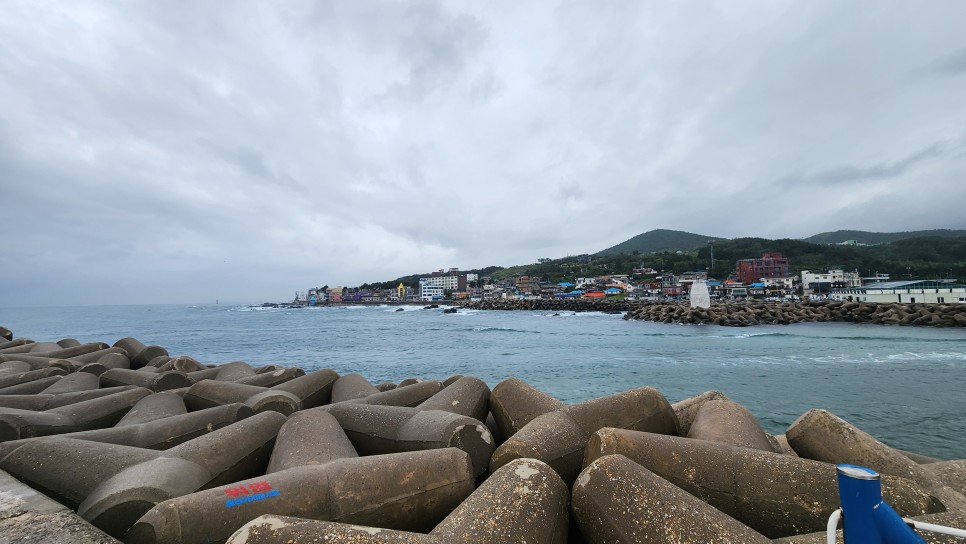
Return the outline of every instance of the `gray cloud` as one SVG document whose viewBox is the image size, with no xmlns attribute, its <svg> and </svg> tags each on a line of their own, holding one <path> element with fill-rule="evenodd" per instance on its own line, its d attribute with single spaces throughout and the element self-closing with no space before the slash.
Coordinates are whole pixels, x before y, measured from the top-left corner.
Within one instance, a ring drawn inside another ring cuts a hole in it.
<svg viewBox="0 0 966 544">
<path fill-rule="evenodd" d="M 944 56 L 930 64 L 932 68 L 937 73 L 947 75 L 959 75 L 966 72 L 966 48 L 964 48 Z"/>
<path fill-rule="evenodd" d="M 0 305 L 280 299 L 314 284 L 356 284 L 441 268 L 522 264 L 543 257 L 598 251 L 652 228 L 672 228 L 725 236 L 801 237 L 833 229 L 899 230 L 966 227 L 956 204 L 966 198 L 962 90 L 965 4 L 953 1 L 875 9 L 875 4 L 793 3 L 670 4 L 557 2 L 465 4 L 294 0 L 278 5 L 243 1 L 226 7 L 210 3 L 104 2 L 7 3 L 0 24 L 0 196 L 8 229 L 1 253 Z"/>
<path fill-rule="evenodd" d="M 949 142 L 939 142 L 898 160 L 861 167 L 850 165 L 842 165 L 812 174 L 787 177 L 779 181 L 779 185 L 798 185 L 805 184 L 809 186 L 847 186 L 851 184 L 887 179 L 897 178 L 930 161 L 947 157 L 961 152 L 966 146 L 963 141 L 953 145 Z"/>
</svg>

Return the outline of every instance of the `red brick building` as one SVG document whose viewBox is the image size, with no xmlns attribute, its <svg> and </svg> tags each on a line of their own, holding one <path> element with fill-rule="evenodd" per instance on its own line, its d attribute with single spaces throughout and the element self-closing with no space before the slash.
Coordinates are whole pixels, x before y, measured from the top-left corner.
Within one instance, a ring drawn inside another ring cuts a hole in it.
<svg viewBox="0 0 966 544">
<path fill-rule="evenodd" d="M 780 253 L 764 253 L 760 259 L 746 259 L 738 260 L 736 264 L 736 274 L 739 281 L 747 285 L 753 283 L 758 282 L 763 278 L 775 278 L 788 277 L 790 272 L 788 259 L 784 258 Z"/>
</svg>

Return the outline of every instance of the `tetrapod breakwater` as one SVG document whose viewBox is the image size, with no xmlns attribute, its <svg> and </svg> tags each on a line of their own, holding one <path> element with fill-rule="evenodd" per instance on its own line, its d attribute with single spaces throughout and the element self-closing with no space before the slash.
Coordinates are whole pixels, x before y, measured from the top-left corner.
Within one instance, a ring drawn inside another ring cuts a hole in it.
<svg viewBox="0 0 966 544">
<path fill-rule="evenodd" d="M 784 302 L 753 300 L 716 301 L 708 308 L 692 308 L 687 301 L 564 300 L 563 300 L 494 300 L 463 303 L 463 307 L 492 310 L 523 310 L 565 312 L 599 311 L 626 314 L 624 319 L 683 324 L 710 324 L 733 327 L 743 327 L 757 325 L 783 325 L 806 322 L 848 322 L 890 325 L 941 327 L 966 327 L 966 304 L 878 303 L 871 302 L 823 300 Z"/>
<path fill-rule="evenodd" d="M 515 377 L 491 386 L 472 376 L 415 377 L 374 384 L 359 374 L 270 365 L 255 367 L 241 361 L 211 364 L 129 337 L 112 342 L 34 341 L 0 329 L 0 539 L 16 542 L 150 542 L 181 543 L 338 542 L 373 543 L 755 542 L 824 543 L 826 519 L 839 506 L 835 463 L 860 464 L 881 473 L 885 500 L 904 516 L 945 525 L 966 526 L 966 460 L 941 460 L 892 448 L 819 406 L 801 415 L 781 436 L 765 433 L 754 414 L 719 391 L 707 391 L 671 404 L 654 384 L 632 384 L 623 392 L 568 405 Z"/>
</svg>

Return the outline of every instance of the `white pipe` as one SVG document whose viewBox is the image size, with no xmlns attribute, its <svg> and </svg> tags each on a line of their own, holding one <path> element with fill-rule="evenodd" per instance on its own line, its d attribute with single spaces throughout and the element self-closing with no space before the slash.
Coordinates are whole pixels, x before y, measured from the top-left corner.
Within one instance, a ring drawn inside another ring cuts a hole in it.
<svg viewBox="0 0 966 544">
<path fill-rule="evenodd" d="M 902 518 L 906 523 L 913 526 L 914 528 L 934 532 L 960 537 L 966 537 L 966 530 L 954 528 L 911 520 L 906 518 Z"/>
<path fill-rule="evenodd" d="M 838 524 L 842 514 L 842 510 L 841 508 L 834 511 L 829 517 L 827 525 L 827 544 L 836 544 L 836 532 Z"/>
</svg>

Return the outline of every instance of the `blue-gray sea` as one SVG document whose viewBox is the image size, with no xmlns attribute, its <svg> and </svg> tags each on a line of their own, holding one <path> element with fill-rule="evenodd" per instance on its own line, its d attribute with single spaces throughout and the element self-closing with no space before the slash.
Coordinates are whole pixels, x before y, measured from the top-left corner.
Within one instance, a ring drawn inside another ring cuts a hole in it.
<svg viewBox="0 0 966 544">
<path fill-rule="evenodd" d="M 374 383 L 415 377 L 443 379 L 454 374 L 476 375 L 492 386 L 513 375 L 569 403 L 646 385 L 659 388 L 672 403 L 714 388 L 750 409 L 768 431 L 777 435 L 809 408 L 826 408 L 890 445 L 942 458 L 966 458 L 966 330 L 938 329 L 838 323 L 819 323 L 741 328 L 624 321 L 620 315 L 560 312 L 459 310 L 455 315 L 414 307 L 338 307 L 291 309 L 257 309 L 244 305 L 152 305 L 49 308 L 0 308 L 0 323 L 18 336 L 46 342 L 69 338 L 110 343 L 127 336 L 166 347 L 172 355 L 189 355 L 207 364 L 243 360 L 255 365 L 274 364 L 299 366 L 305 369 L 331 368 L 340 373 L 359 372 Z"/>
</svg>

